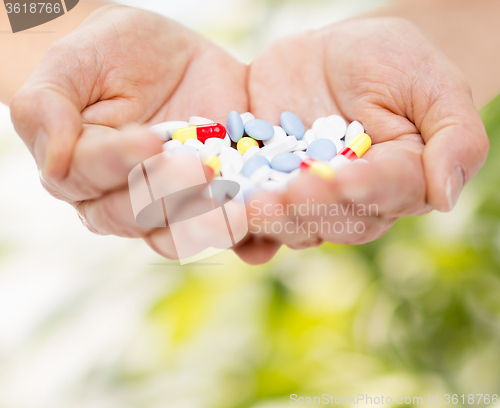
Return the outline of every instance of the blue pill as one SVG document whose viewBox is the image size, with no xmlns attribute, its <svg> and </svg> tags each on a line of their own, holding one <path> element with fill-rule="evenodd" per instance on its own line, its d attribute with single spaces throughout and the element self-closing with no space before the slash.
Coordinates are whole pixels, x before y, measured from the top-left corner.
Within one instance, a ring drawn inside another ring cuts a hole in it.
<svg viewBox="0 0 500 408">
<path fill-rule="evenodd" d="M 310 158 L 321 161 L 328 161 L 332 159 L 337 153 L 337 149 L 335 145 L 330 139 L 318 139 L 312 142 L 307 149 L 306 153 Z"/>
<path fill-rule="evenodd" d="M 295 136 L 299 140 L 303 139 L 305 132 L 305 128 L 303 123 L 299 117 L 293 113 L 287 111 L 282 113 L 280 118 L 281 126 L 285 131 L 289 135 Z"/>
<path fill-rule="evenodd" d="M 262 166 L 270 166 L 270 164 L 268 160 L 264 157 L 259 155 L 254 155 L 246 161 L 243 167 L 242 174 L 247 178 L 251 176 L 256 170 Z"/>
<path fill-rule="evenodd" d="M 258 119 L 254 119 L 249 121 L 245 125 L 245 133 L 254 139 L 259 140 L 267 140 L 271 139 L 274 135 L 274 128 L 268 122 Z"/>
<path fill-rule="evenodd" d="M 299 168 L 301 164 L 302 160 L 298 155 L 291 153 L 282 153 L 277 155 L 272 159 L 271 163 L 271 167 L 276 170 L 289 173 Z"/>
<path fill-rule="evenodd" d="M 228 116 L 226 123 L 226 129 L 232 141 L 236 143 L 241 139 L 244 133 L 244 126 L 243 122 L 239 113 L 235 111 L 231 111 Z"/>
</svg>

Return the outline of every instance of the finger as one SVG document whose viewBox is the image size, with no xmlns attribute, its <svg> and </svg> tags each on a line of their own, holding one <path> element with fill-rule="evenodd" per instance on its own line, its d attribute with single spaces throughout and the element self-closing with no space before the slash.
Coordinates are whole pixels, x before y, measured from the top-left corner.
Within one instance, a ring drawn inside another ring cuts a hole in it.
<svg viewBox="0 0 500 408">
<path fill-rule="evenodd" d="M 75 147 L 73 157 L 68 175 L 54 186 L 71 201 L 78 201 L 95 199 L 112 190 L 122 188 L 127 185 L 128 175 L 135 166 L 147 159 L 162 152 L 162 140 L 145 128 L 135 127 L 130 127 L 121 131 L 103 126 L 87 125 L 84 130 Z"/>
<path fill-rule="evenodd" d="M 340 195 L 346 201 L 353 200 L 353 204 L 372 209 L 375 215 L 389 218 L 418 215 L 428 212 L 430 208 L 426 201 L 426 181 L 421 156 L 424 146 L 419 137 L 415 135 L 413 139 L 400 139 L 381 143 L 373 146 L 364 157 L 371 162 L 357 161 L 339 171 L 335 177 Z"/>
<path fill-rule="evenodd" d="M 423 160 L 428 188 L 428 200 L 431 206 L 440 211 L 449 211 L 453 209 L 465 184 L 476 174 L 485 162 L 489 148 L 489 143 L 484 126 L 477 110 L 474 105 L 469 85 L 453 83 L 437 87 L 445 89 L 434 97 L 430 106 L 422 115 L 419 126 L 422 136 L 426 143 L 426 147 L 423 153 Z"/>
<path fill-rule="evenodd" d="M 299 213 L 298 222 L 298 227 L 305 233 L 306 239 L 302 242 L 302 246 L 314 246 L 326 241 L 341 244 L 359 244 L 372 241 L 380 237 L 395 222 L 393 218 L 380 217 L 377 213 L 377 208 L 372 208 L 355 202 L 352 197 L 345 195 L 338 180 L 327 181 L 311 174 L 307 174 L 294 181 L 285 193 L 288 204 L 287 208 Z"/>
<path fill-rule="evenodd" d="M 144 227 L 137 223 L 134 215 L 128 189 L 123 189 L 106 195 L 98 200 L 93 200 L 83 201 L 74 205 L 84 225 L 92 232 L 101 235 L 114 235 L 122 237 L 133 238 L 143 237 L 152 232 L 154 229 Z"/>
<path fill-rule="evenodd" d="M 249 240 L 234 249 L 234 251 L 243 262 L 252 265 L 260 265 L 269 262 L 277 253 L 281 246 L 279 243 L 262 237 L 250 236 Z"/>
</svg>

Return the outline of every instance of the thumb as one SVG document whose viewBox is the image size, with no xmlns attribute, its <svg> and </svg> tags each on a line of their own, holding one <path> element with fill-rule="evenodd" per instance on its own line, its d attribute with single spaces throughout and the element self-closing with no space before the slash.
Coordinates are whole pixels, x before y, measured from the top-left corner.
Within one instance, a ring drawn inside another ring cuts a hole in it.
<svg viewBox="0 0 500 408">
<path fill-rule="evenodd" d="M 19 93 L 13 100 L 11 104 L 11 111 L 12 121 L 17 132 L 31 151 L 42 174 L 45 179 L 59 179 L 64 177 L 69 169 L 73 149 L 83 127 L 79 109 L 71 96 L 64 89 L 54 85 L 42 84 L 38 86 L 28 86 Z"/>
</svg>

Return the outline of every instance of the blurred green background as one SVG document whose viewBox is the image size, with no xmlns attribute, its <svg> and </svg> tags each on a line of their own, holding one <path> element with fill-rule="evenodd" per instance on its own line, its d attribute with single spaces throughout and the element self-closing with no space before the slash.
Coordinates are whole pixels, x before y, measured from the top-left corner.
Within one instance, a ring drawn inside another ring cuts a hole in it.
<svg viewBox="0 0 500 408">
<path fill-rule="evenodd" d="M 277 408 L 290 406 L 290 395 L 343 397 L 360 393 L 375 397 L 422 397 L 426 407 L 429 395 L 440 397 L 438 407 L 445 406 L 444 394 L 500 394 L 500 101 L 500 97 L 481 111 L 492 144 L 489 159 L 479 175 L 467 186 L 457 208 L 450 214 L 433 213 L 422 217 L 401 219 L 381 240 L 358 247 L 328 245 L 300 252 L 282 249 L 273 261 L 262 267 L 246 267 L 230 251 L 192 266 L 182 267 L 155 256 L 144 244 L 111 237 L 96 237 L 84 230 L 71 208 L 48 197 L 39 186 L 30 156 L 6 124 L 0 140 L 0 184 L 2 191 L 0 245 L 0 408 L 164 408 Z M 313 16 L 332 21 L 383 3 L 362 1 L 233 1 L 248 20 L 221 30 L 216 23 L 199 29 L 230 49 L 238 48 L 243 61 L 274 37 L 316 24 Z M 335 15 L 325 17 L 324 10 L 337 6 Z M 290 23 L 301 18 L 308 23 L 298 28 Z M 289 15 L 280 30 L 276 21 Z M 474 406 L 499 405 L 482 401 Z M 199 23 L 186 17 L 187 25 Z"/>
</svg>

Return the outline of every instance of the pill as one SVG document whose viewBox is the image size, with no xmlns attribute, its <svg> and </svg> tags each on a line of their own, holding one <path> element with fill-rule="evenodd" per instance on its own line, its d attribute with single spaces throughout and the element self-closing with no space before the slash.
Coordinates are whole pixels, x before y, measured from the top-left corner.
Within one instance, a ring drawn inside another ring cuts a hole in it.
<svg viewBox="0 0 500 408">
<path fill-rule="evenodd" d="M 310 144 L 315 140 L 317 139 L 316 136 L 315 131 L 312 129 L 308 129 L 310 130 L 307 130 L 304 136 L 303 140 L 307 141 L 309 145 Z"/>
<path fill-rule="evenodd" d="M 191 146 L 197 149 L 198 150 L 200 150 L 204 145 L 203 143 L 196 139 L 187 139 L 184 144 L 184 145 L 189 146 Z"/>
<path fill-rule="evenodd" d="M 216 156 L 211 156 L 203 161 L 203 163 L 207 166 L 212 169 L 212 170 L 216 176 L 220 174 L 221 166 L 220 159 Z"/>
<path fill-rule="evenodd" d="M 215 138 L 224 139 L 226 136 L 226 129 L 221 124 L 217 123 L 211 123 L 213 124 L 208 124 L 188 127 L 179 129 L 174 132 L 173 137 L 174 140 L 179 140 L 183 143 L 190 138 L 197 139 L 204 144 L 206 140 L 210 138 Z"/>
<path fill-rule="evenodd" d="M 271 173 L 271 168 L 267 166 L 261 166 L 255 171 L 254 171 L 250 178 L 251 181 L 258 185 L 267 181 L 268 180 Z"/>
<path fill-rule="evenodd" d="M 176 156 L 185 155 L 193 156 L 197 156 L 198 151 L 197 150 L 197 149 L 191 146 L 185 145 L 181 145 L 172 150 L 172 154 Z"/>
<path fill-rule="evenodd" d="M 329 163 L 330 167 L 331 167 L 337 172 L 351 164 L 353 162 L 346 157 L 342 155 L 336 155 Z"/>
<path fill-rule="evenodd" d="M 277 155 L 272 159 L 271 163 L 271 167 L 276 170 L 288 173 L 299 168 L 301 164 L 302 160 L 296 155 L 292 153 L 282 153 Z"/>
<path fill-rule="evenodd" d="M 323 125 L 326 120 L 326 117 L 319 117 L 313 122 L 312 129 L 315 130 L 319 128 Z"/>
<path fill-rule="evenodd" d="M 216 144 L 220 146 L 220 149 L 218 150 L 222 150 L 223 147 L 227 147 L 228 146 L 224 143 L 223 139 L 217 138 L 210 138 L 205 141 L 205 145 L 214 145 Z"/>
<path fill-rule="evenodd" d="M 305 128 L 303 122 L 298 116 L 291 112 L 286 111 L 281 114 L 280 119 L 281 126 L 288 135 L 295 136 L 297 140 L 301 140 L 304 136 L 305 132 Z"/>
<path fill-rule="evenodd" d="M 280 140 L 285 138 L 287 135 L 285 131 L 279 126 L 273 126 L 274 132 L 273 138 L 266 140 L 263 141 L 264 146 L 274 143 Z"/>
<path fill-rule="evenodd" d="M 325 123 L 331 127 L 333 131 L 334 135 L 335 138 L 339 138 L 339 139 L 345 136 L 347 128 L 347 124 L 343 117 L 342 117 L 338 115 L 331 115 L 326 118 Z"/>
<path fill-rule="evenodd" d="M 203 117 L 196 116 L 192 116 L 189 120 L 189 125 L 193 126 L 201 125 L 205 125 L 214 123 L 215 122 L 211 120 Z"/>
<path fill-rule="evenodd" d="M 227 136 L 223 139 L 222 140 L 222 145 L 226 147 L 230 147 L 231 145 L 231 140 L 229 136 L 230 135 L 225 135 Z"/>
<path fill-rule="evenodd" d="M 149 128 L 152 131 L 166 141 L 171 139 L 175 131 L 181 128 L 189 127 L 189 123 L 184 121 L 169 121 L 167 122 L 160 123 Z"/>
<path fill-rule="evenodd" d="M 240 115 L 235 111 L 231 111 L 227 117 L 226 126 L 227 132 L 232 140 L 236 143 L 243 137 L 244 131 L 244 124 L 242 119 Z"/>
<path fill-rule="evenodd" d="M 182 144 L 179 140 L 169 140 L 169 141 L 163 144 L 163 150 L 166 151 L 171 151 L 176 148 L 183 145 Z"/>
<path fill-rule="evenodd" d="M 237 146 L 237 148 L 239 152 L 243 155 L 252 147 L 257 147 L 258 149 L 259 145 L 256 140 L 249 137 L 243 137 L 238 141 Z"/>
<path fill-rule="evenodd" d="M 277 181 L 281 183 L 286 183 L 290 180 L 291 176 L 290 178 L 291 173 L 288 173 L 272 169 L 272 170 L 270 173 L 269 178 L 272 180 Z"/>
<path fill-rule="evenodd" d="M 240 115 L 240 116 L 244 124 L 246 124 L 248 121 L 256 119 L 255 118 L 255 117 L 252 113 L 248 112 L 246 112 Z"/>
<path fill-rule="evenodd" d="M 302 151 L 307 149 L 309 145 L 309 143 L 305 140 L 299 140 L 297 145 L 295 149 L 299 151 Z"/>
<path fill-rule="evenodd" d="M 222 149 L 221 144 L 204 144 L 203 146 L 198 152 L 200 159 L 203 161 L 207 159 L 212 156 L 216 156 L 220 154 Z"/>
<path fill-rule="evenodd" d="M 269 162 L 265 157 L 257 155 L 255 155 L 249 159 L 245 162 L 242 170 L 242 174 L 246 177 L 250 178 L 251 175 L 258 169 L 262 166 L 265 166 L 270 167 L 270 163 Z"/>
<path fill-rule="evenodd" d="M 318 139 L 312 143 L 307 149 L 306 153 L 310 158 L 321 161 L 330 161 L 336 155 L 337 151 L 335 144 L 331 140 L 327 139 Z"/>
<path fill-rule="evenodd" d="M 257 146 L 252 146 L 247 150 L 243 156 L 244 161 L 246 161 L 251 157 L 258 153 L 260 150 L 261 149 Z"/>
<path fill-rule="evenodd" d="M 332 180 L 335 174 L 335 170 L 326 163 L 312 159 L 305 159 L 301 164 L 300 169 L 304 171 L 308 171 L 319 176 L 326 180 Z"/>
<path fill-rule="evenodd" d="M 338 154 L 344 156 L 353 161 L 362 157 L 371 146 L 371 139 L 365 132 L 356 136 L 347 144 L 345 148 L 341 150 Z"/>
<path fill-rule="evenodd" d="M 309 156 L 305 153 L 307 152 L 301 151 L 294 151 L 293 154 L 297 155 L 302 160 L 307 159 Z"/>
<path fill-rule="evenodd" d="M 260 155 L 268 157 L 277 155 L 281 153 L 289 152 L 293 151 L 296 147 L 298 143 L 297 139 L 293 136 L 286 136 L 286 137 L 272 144 L 262 147 L 258 153 Z"/>
<path fill-rule="evenodd" d="M 245 124 L 245 133 L 254 139 L 259 140 L 266 140 L 271 139 L 274 135 L 274 130 L 272 125 L 265 121 L 258 119 L 254 119 L 249 121 Z"/>
<path fill-rule="evenodd" d="M 353 121 L 347 128 L 346 134 L 345 137 L 345 142 L 348 143 L 356 136 L 359 134 L 364 133 L 364 128 L 362 124 L 361 123 L 357 121 Z"/>
<path fill-rule="evenodd" d="M 221 172 L 223 176 L 230 174 L 237 174 L 241 172 L 244 164 L 244 160 L 242 155 L 235 149 L 226 147 L 227 148 L 223 148 L 219 156 L 221 163 Z"/>
</svg>

